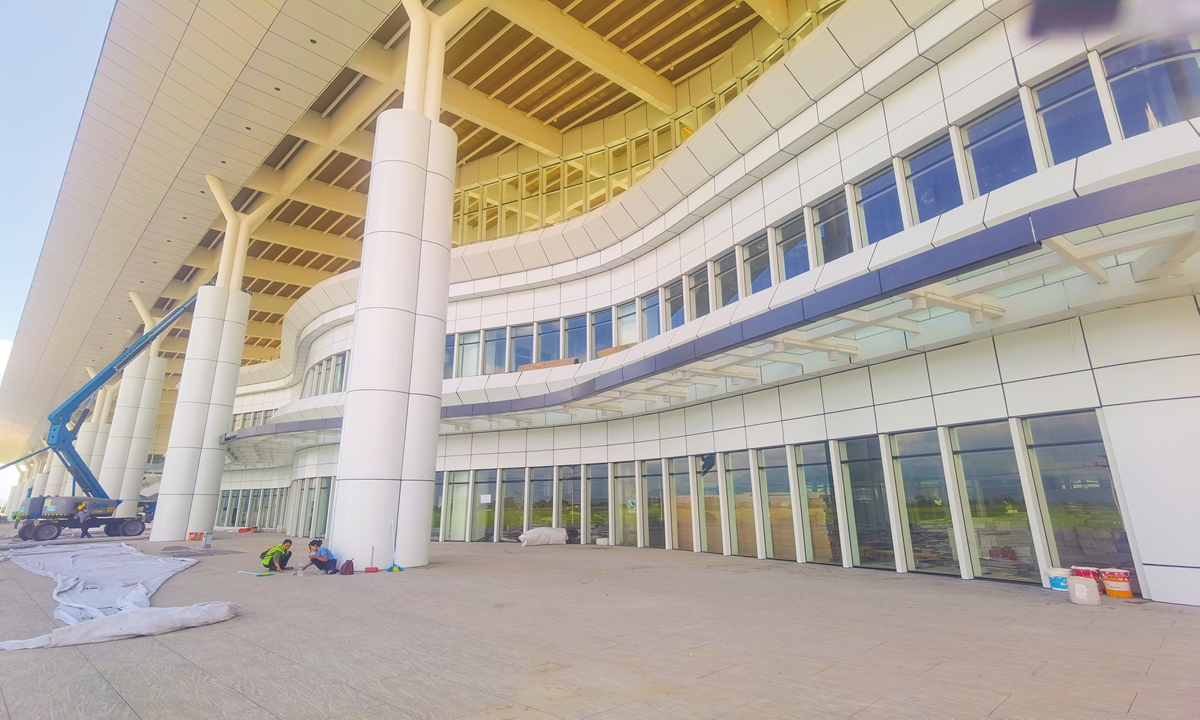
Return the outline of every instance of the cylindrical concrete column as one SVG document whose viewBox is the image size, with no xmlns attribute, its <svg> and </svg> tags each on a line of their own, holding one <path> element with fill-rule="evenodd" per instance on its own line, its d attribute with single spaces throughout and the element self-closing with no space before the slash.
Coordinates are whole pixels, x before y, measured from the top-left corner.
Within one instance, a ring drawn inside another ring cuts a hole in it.
<svg viewBox="0 0 1200 720">
<path fill-rule="evenodd" d="M 139 408 L 149 356 L 143 353 L 131 361 L 124 369 L 120 388 L 117 395 L 111 428 L 108 435 L 105 452 L 98 478 L 100 484 L 109 498 L 117 498 L 121 490 L 135 424 Z"/>
<path fill-rule="evenodd" d="M 251 295 L 241 291 L 231 291 L 228 298 L 210 398 L 194 493 L 187 524 L 187 532 L 213 532 L 226 453 L 218 440 L 231 430 L 233 405 L 244 349 Z"/>
<path fill-rule="evenodd" d="M 19 494 L 22 482 L 20 480 L 12 486 L 8 495 L 4 510 L 6 516 L 11 516 L 17 504 L 17 498 Z"/>
<path fill-rule="evenodd" d="M 63 495 L 61 488 L 67 475 L 66 469 L 57 454 L 50 452 L 49 474 L 45 491 L 46 496 Z"/>
<path fill-rule="evenodd" d="M 86 458 L 88 466 L 94 476 L 98 476 L 103 463 L 103 459 L 107 444 L 107 439 L 111 429 L 111 411 L 119 390 L 120 380 L 108 387 L 101 406 L 97 420 L 96 438 L 93 445 L 91 456 Z"/>
<path fill-rule="evenodd" d="M 17 496 L 8 513 L 10 518 L 18 511 L 22 501 L 30 495 L 34 478 L 31 471 L 17 484 Z"/>
<path fill-rule="evenodd" d="M 177 541 L 185 539 L 204 437 L 229 293 L 229 289 L 213 286 L 204 286 L 199 289 L 188 341 L 182 376 L 180 381 L 153 526 L 150 539 L 154 541 Z"/>
<path fill-rule="evenodd" d="M 119 501 L 114 517 L 136 517 L 148 453 L 154 430 L 166 366 L 166 360 L 158 356 L 157 341 L 151 347 L 137 415 L 135 421 L 121 487 L 118 497 Z"/>
<path fill-rule="evenodd" d="M 100 416 L 108 394 L 108 387 L 106 386 L 98 390 L 93 405 L 92 410 L 87 419 L 80 427 L 76 442 L 76 451 L 93 473 L 95 472 L 90 463 L 91 458 L 94 451 L 99 427 L 102 420 Z M 59 494 L 67 496 L 72 494 L 73 478 L 70 474 L 66 474 L 63 479 Z"/>
<path fill-rule="evenodd" d="M 376 566 L 386 566 L 389 557 L 404 567 L 427 565 L 441 391 L 441 367 L 447 303 L 452 183 L 456 141 L 453 131 L 412 110 L 392 109 L 381 114 L 378 120 L 351 359 L 330 538 L 336 555 L 367 566 L 373 554 Z"/>
<path fill-rule="evenodd" d="M 41 469 L 33 476 L 31 497 L 35 497 L 44 496 L 49 476 L 49 469 L 47 460 L 42 462 Z"/>
</svg>

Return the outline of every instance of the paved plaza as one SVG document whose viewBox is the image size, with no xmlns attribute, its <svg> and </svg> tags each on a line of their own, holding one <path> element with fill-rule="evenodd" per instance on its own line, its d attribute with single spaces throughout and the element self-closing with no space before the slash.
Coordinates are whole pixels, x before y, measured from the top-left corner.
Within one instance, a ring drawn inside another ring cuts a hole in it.
<svg viewBox="0 0 1200 720">
<path fill-rule="evenodd" d="M 156 607 L 225 599 L 243 604 L 244 614 L 223 624 L 164 635 L 89 646 L 0 654 L 0 719 L 115 718 L 316 718 L 857 718 L 1192 718 L 1200 714 L 1200 608 L 1104 598 L 1102 607 L 1072 606 L 1064 595 L 1029 586 L 644 549 L 572 546 L 528 548 L 507 544 L 434 544 L 430 567 L 390 575 L 254 577 L 237 572 L 255 568 L 258 554 L 280 536 L 218 535 L 212 554 L 165 584 L 152 601 Z M 0 639 L 28 638 L 52 629 L 51 581 L 0 562 Z M 166 548 L 139 539 L 132 544 L 148 552 L 165 553 Z"/>
</svg>

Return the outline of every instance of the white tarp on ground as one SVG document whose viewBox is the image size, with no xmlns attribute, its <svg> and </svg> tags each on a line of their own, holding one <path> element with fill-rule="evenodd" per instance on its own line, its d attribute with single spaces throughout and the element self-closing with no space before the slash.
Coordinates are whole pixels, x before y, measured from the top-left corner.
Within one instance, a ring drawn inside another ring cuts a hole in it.
<svg viewBox="0 0 1200 720">
<path fill-rule="evenodd" d="M 535 527 L 521 534 L 518 538 L 523 546 L 550 545 L 557 545 L 566 544 L 567 536 L 567 532 L 565 528 Z"/>
<path fill-rule="evenodd" d="M 97 543 L 72 545 L 39 546 L 16 549 L 0 554 L 0 559 L 8 559 L 25 570 L 53 579 L 57 584 L 52 596 L 58 604 L 53 616 L 69 626 L 31 640 L 0 643 L 0 649 L 17 649 L 91 643 L 142 635 L 151 635 L 227 620 L 241 611 L 240 606 L 230 603 L 205 603 L 182 608 L 149 608 L 150 597 L 169 578 L 194 564 L 197 560 L 147 555 L 126 544 Z"/>
</svg>

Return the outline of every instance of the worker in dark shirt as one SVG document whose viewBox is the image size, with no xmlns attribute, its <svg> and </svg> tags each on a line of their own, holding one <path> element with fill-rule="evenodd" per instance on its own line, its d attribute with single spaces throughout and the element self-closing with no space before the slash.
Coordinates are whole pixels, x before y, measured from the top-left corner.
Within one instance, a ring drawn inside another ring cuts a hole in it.
<svg viewBox="0 0 1200 720">
<path fill-rule="evenodd" d="M 80 525 L 81 529 L 81 538 L 91 538 L 88 528 L 88 523 L 92 517 L 89 509 L 87 503 L 82 503 L 77 508 L 74 518 Z"/>
<path fill-rule="evenodd" d="M 278 572 L 280 572 L 287 569 L 287 564 L 291 557 L 291 553 L 290 549 L 293 542 L 289 539 L 285 539 L 279 544 L 272 547 L 263 554 L 262 559 L 262 564 L 264 568 Z"/>
</svg>

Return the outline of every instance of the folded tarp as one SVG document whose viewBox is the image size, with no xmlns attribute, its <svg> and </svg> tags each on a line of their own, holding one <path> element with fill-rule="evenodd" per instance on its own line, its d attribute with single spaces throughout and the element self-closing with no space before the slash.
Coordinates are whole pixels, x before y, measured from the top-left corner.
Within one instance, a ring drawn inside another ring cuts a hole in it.
<svg viewBox="0 0 1200 720">
<path fill-rule="evenodd" d="M 522 533 L 518 538 L 523 546 L 550 545 L 559 545 L 566 544 L 567 536 L 567 530 L 562 528 L 536 527 Z"/>
<path fill-rule="evenodd" d="M 112 615 L 57 628 L 48 634 L 22 641 L 0 641 L 0 650 L 13 650 L 68 646 L 97 643 L 134 637 L 161 634 L 183 629 L 217 623 L 230 619 L 241 612 L 241 606 L 231 602 L 216 601 L 181 607 L 154 608 L 150 607 L 125 611 Z"/>
</svg>

